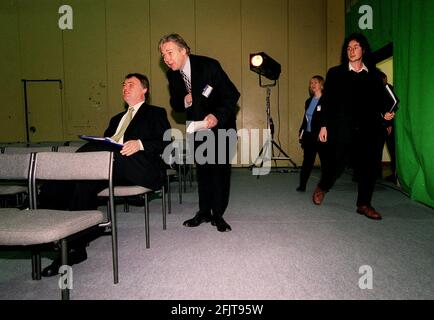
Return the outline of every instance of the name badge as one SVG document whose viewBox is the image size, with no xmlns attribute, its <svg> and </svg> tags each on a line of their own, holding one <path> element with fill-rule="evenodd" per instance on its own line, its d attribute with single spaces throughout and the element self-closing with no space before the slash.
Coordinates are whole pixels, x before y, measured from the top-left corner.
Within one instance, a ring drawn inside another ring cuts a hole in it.
<svg viewBox="0 0 434 320">
<path fill-rule="evenodd" d="M 211 86 L 207 85 L 206 85 L 202 92 L 202 95 L 206 97 L 207 99 L 211 93 L 213 89 Z"/>
<path fill-rule="evenodd" d="M 319 105 L 316 107 L 317 111 L 321 111 L 321 105 Z"/>
</svg>

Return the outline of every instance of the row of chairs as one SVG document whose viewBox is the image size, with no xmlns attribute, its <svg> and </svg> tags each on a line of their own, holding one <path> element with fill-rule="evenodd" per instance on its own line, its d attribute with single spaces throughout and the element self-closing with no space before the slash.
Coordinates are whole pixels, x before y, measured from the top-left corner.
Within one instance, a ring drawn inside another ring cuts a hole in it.
<svg viewBox="0 0 434 320">
<path fill-rule="evenodd" d="M 87 142 L 83 140 L 78 140 L 80 141 L 53 141 L 31 142 L 0 142 L 0 153 L 3 153 L 3 149 L 8 148 L 31 148 L 52 147 L 55 152 L 58 147 L 69 146 L 79 147 L 85 144 Z"/>
<path fill-rule="evenodd" d="M 70 154 L 54 152 L 47 152 L 24 154 L 8 154 L 0 155 L 0 179 L 27 180 L 28 184 L 30 197 L 30 208 L 26 210 L 19 210 L 15 208 L 0 208 L 0 246 L 31 246 L 32 274 L 32 279 L 40 279 L 41 265 L 41 245 L 53 242 L 60 243 L 62 265 L 67 265 L 68 239 L 94 227 L 103 227 L 111 234 L 113 272 L 114 284 L 118 283 L 118 254 L 116 216 L 114 201 L 114 189 L 112 180 L 113 158 L 112 152 L 99 152 L 77 153 Z M 72 212 L 68 211 L 37 209 L 37 180 L 104 180 L 108 182 L 108 215 L 105 219 L 103 212 L 97 210 Z M 69 299 L 69 287 L 67 283 L 61 287 L 61 299 Z"/>
<path fill-rule="evenodd" d="M 65 159 L 72 160 L 90 153 L 74 153 L 79 146 L 59 146 L 57 150 L 47 147 L 20 148 L 16 149 L 10 148 L 5 149 L 5 154 L 0 154 L 0 180 L 28 180 L 28 186 L 22 186 L 25 190 L 29 189 L 30 210 L 6 209 L 0 209 L 0 245 L 32 246 L 32 278 L 37 280 L 41 278 L 40 255 L 38 250 L 39 244 L 55 241 L 61 243 L 62 264 L 67 264 L 67 238 L 96 225 L 107 228 L 112 230 L 114 284 L 118 282 L 116 226 L 116 214 L 114 204 L 115 198 L 137 196 L 144 200 L 146 249 L 150 247 L 149 211 L 148 193 L 154 191 L 140 186 L 112 186 L 110 169 L 110 186 L 98 194 L 102 197 L 108 197 L 108 221 L 101 221 L 102 213 L 91 215 L 85 212 L 68 212 L 64 220 L 60 219 L 59 212 L 50 210 L 37 210 L 37 187 L 36 183 L 37 179 L 74 180 L 81 180 L 92 179 L 92 175 L 88 174 L 87 169 L 92 168 L 84 159 L 77 160 L 70 169 L 64 167 L 70 164 Z M 45 167 L 50 168 L 61 175 L 41 176 L 36 173 L 39 172 L 33 164 L 44 160 L 47 156 L 52 164 Z M 163 229 L 166 229 L 166 222 L 165 191 L 163 187 L 161 191 L 162 199 Z M 72 225 L 74 220 L 87 219 L 92 223 L 82 224 L 77 228 L 66 228 Z M 81 170 L 86 167 L 86 172 L 81 171 L 81 176 L 70 175 L 68 170 Z M 69 299 L 69 292 L 66 287 L 62 292 L 62 299 Z M 90 163 L 97 164 L 98 169 L 104 169 L 99 163 L 91 160 Z M 169 171 L 177 171 L 172 169 L 168 169 L 168 185 L 170 189 Z M 44 232 L 53 235 L 47 238 L 43 236 Z M 30 236 L 22 237 L 23 233 Z M 56 232 L 59 228 L 63 232 Z M 38 213 L 37 217 L 34 213 Z"/>
<path fill-rule="evenodd" d="M 78 143 L 71 143 L 71 145 L 59 145 L 23 146 L 3 146 L 1 149 L 1 153 L 8 154 L 16 154 L 36 152 L 46 152 L 50 151 L 57 152 L 75 152 L 81 145 Z M 167 200 L 168 213 L 171 214 L 171 188 L 170 184 L 172 179 L 177 176 L 178 180 L 178 195 L 179 203 L 182 204 L 182 191 L 186 192 L 186 183 L 187 171 L 186 173 L 187 166 L 179 164 L 177 170 L 172 168 L 166 169 L 167 185 Z M 15 195 L 16 197 L 17 205 L 22 202 L 22 196 L 28 190 L 22 186 L 0 186 L 0 196 Z M 190 183 L 190 187 L 192 183 L 192 167 L 188 167 L 188 171 Z M 125 200 L 125 211 L 128 211 L 128 202 Z M 4 206 L 0 202 L 0 207 Z"/>
<path fill-rule="evenodd" d="M 150 248 L 149 203 L 148 194 L 155 192 L 157 193 L 161 193 L 162 205 L 163 229 L 164 231 L 166 228 L 166 191 L 164 187 L 159 190 L 153 190 L 140 186 L 114 186 L 114 195 L 115 199 L 123 199 L 125 204 L 124 211 L 128 211 L 128 199 L 132 197 L 137 197 L 144 202 L 145 224 L 146 248 Z M 28 186 L 21 184 L 15 184 L 19 182 L 12 179 L 12 184 L 0 185 L 0 195 L 5 196 L 10 196 L 15 194 L 17 197 L 17 205 L 23 202 L 22 201 L 23 194 L 26 194 L 28 190 Z M 29 154 L 33 152 L 50 152 L 54 151 L 52 148 L 47 146 L 47 147 L 10 148 L 6 149 L 4 155 L 11 154 Z M 58 153 L 74 153 L 80 146 L 59 146 L 57 150 Z M 170 184 L 170 175 L 169 168 L 167 178 L 167 188 L 169 195 L 167 200 L 169 209 L 169 213 L 171 213 Z M 103 199 L 108 197 L 108 189 L 104 189 L 97 195 Z M 6 165 L 0 169 L 2 171 L 7 170 L 8 165 Z M 11 181 L 11 179 L 4 179 Z"/>
<path fill-rule="evenodd" d="M 63 146 L 31 146 L 27 147 L 23 146 L 10 146 L 2 147 L 1 149 L 1 153 L 8 154 L 18 154 L 36 152 L 51 152 L 49 151 L 56 152 L 74 152 L 81 146 L 75 145 L 77 146 L 65 146 L 61 145 Z"/>
<path fill-rule="evenodd" d="M 0 185 L 0 207 L 7 207 L 8 200 L 15 195 L 16 206 L 18 207 L 24 203 L 24 198 L 28 191 L 27 186 L 22 184 L 23 183 L 15 181 L 10 181 Z M 15 146 L 2 147 L 2 154 L 29 154 L 33 152 L 53 152 L 55 151 L 60 152 L 75 152 L 80 146 L 41 146 L 35 147 Z"/>
</svg>

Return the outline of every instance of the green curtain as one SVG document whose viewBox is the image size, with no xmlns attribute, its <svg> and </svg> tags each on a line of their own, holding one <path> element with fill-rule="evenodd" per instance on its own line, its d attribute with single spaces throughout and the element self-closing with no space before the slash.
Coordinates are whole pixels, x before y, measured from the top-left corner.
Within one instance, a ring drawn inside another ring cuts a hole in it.
<svg viewBox="0 0 434 320">
<path fill-rule="evenodd" d="M 347 11 L 346 20 L 346 34 L 357 31 L 364 33 L 369 40 L 373 50 L 379 49 L 389 42 L 393 42 L 394 85 L 396 93 L 400 100 L 400 107 L 395 119 L 395 135 L 397 152 L 397 171 L 402 188 L 415 200 L 434 207 L 434 63 L 434 0 L 372 0 L 370 1 L 360 1 Z M 374 25 L 372 30 L 360 30 L 358 24 L 361 14 L 358 13 L 359 7 L 364 4 L 370 5 L 373 9 Z"/>
</svg>

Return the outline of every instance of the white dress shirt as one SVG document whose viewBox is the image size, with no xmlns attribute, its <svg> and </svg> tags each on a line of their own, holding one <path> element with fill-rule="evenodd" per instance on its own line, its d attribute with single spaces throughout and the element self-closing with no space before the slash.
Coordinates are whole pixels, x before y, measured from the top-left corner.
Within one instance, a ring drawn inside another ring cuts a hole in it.
<svg viewBox="0 0 434 320">
<path fill-rule="evenodd" d="M 364 70 L 367 72 L 369 72 L 369 71 L 365 64 L 363 63 L 362 69 L 358 70 L 360 71 L 355 70 L 353 66 L 352 67 L 351 63 L 349 63 L 349 71 L 353 71 L 357 73 L 358 73 Z"/>
<path fill-rule="evenodd" d="M 181 70 L 187 77 L 190 81 L 190 85 L 191 83 L 191 65 L 189 56 L 187 56 L 187 59 L 182 69 Z M 190 107 L 192 104 L 193 103 L 188 104 L 184 98 L 184 104 L 186 109 Z"/>
<path fill-rule="evenodd" d="M 128 106 L 133 108 L 132 116 L 132 120 L 133 119 L 135 115 L 144 102 L 145 101 L 141 101 L 133 106 Z M 122 117 L 120 122 L 119 123 L 116 131 L 115 134 L 119 131 L 122 126 L 122 125 L 126 118 L 128 112 L 127 111 L 123 117 Z M 121 137 L 121 138 L 118 142 L 122 144 L 124 143 L 124 137 Z M 141 141 L 139 139 L 140 146 L 140 150 L 144 150 L 143 146 Z"/>
</svg>

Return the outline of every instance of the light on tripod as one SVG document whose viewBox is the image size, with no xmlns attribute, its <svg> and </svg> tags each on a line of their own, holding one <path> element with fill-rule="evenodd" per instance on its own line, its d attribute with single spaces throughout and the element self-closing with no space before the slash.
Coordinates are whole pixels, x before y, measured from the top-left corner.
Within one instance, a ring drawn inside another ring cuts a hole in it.
<svg viewBox="0 0 434 320">
<path fill-rule="evenodd" d="M 251 65 L 254 67 L 259 67 L 263 62 L 263 60 L 262 56 L 257 54 L 258 55 L 254 55 L 251 59 Z"/>
<path fill-rule="evenodd" d="M 274 139 L 274 124 L 271 116 L 270 103 L 271 87 L 275 86 L 280 75 L 281 71 L 281 65 L 272 58 L 263 52 L 250 54 L 249 60 L 250 70 L 258 74 L 259 74 L 259 83 L 260 87 L 266 88 L 266 116 L 267 132 L 269 129 L 270 136 L 264 144 L 260 151 L 258 156 L 254 162 L 253 161 L 252 169 L 257 169 L 256 162 L 261 160 L 259 167 L 262 168 L 264 164 L 264 160 L 274 160 L 277 166 L 276 160 L 287 160 L 292 163 L 293 167 L 297 169 L 297 166 L 279 145 Z M 272 83 L 264 84 L 262 82 L 262 76 L 274 81 Z M 277 148 L 281 156 L 275 156 L 274 152 L 274 148 Z M 256 173 L 259 177 L 262 173 Z M 256 172 L 262 172 L 261 170 Z"/>
<path fill-rule="evenodd" d="M 250 70 L 259 74 L 259 75 L 275 81 L 279 78 L 281 71 L 281 65 L 276 61 L 272 58 L 263 52 L 259 52 L 261 53 L 256 53 L 250 54 Z"/>
</svg>

